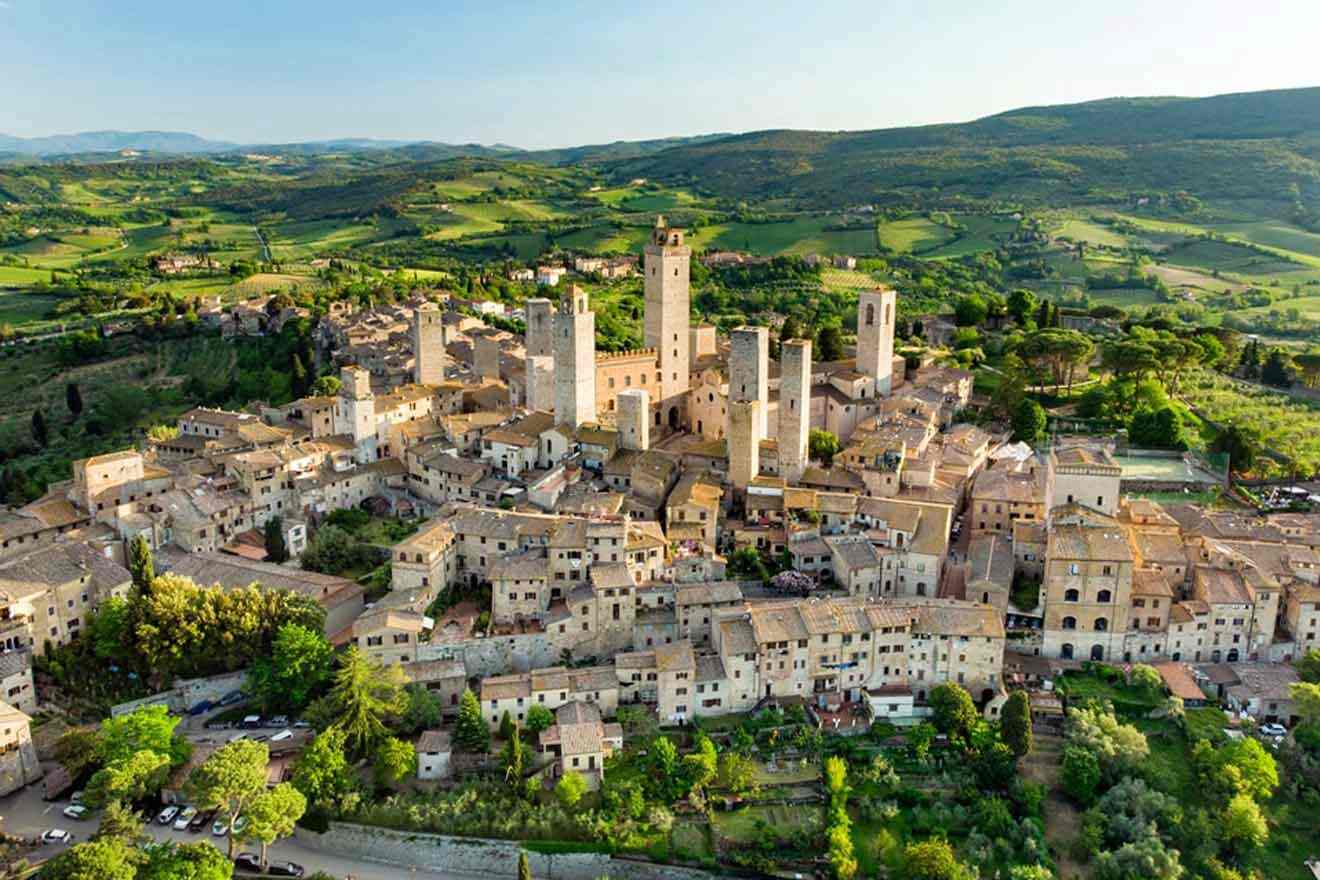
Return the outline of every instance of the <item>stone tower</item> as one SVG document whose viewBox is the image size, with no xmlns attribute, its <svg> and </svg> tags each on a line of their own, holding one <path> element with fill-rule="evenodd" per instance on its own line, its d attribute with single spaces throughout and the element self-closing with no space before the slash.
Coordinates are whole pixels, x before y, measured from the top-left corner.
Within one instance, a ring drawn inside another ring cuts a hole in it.
<svg viewBox="0 0 1320 880">
<path fill-rule="evenodd" d="M 432 385 L 442 384 L 444 380 L 446 356 L 442 316 L 443 312 L 435 303 L 425 302 L 413 310 L 412 333 L 414 360 L 414 383 Z"/>
<path fill-rule="evenodd" d="M 729 401 L 733 402 L 760 401 L 760 418 L 759 430 L 762 438 L 767 437 L 769 398 L 769 335 L 766 327 L 741 326 L 731 332 L 731 349 L 729 359 Z"/>
<path fill-rule="evenodd" d="M 690 380 L 690 294 L 689 277 L 691 250 L 684 242 L 682 229 L 670 228 L 662 216 L 657 218 L 651 241 L 644 249 L 644 289 L 645 307 L 644 330 L 645 345 L 657 351 L 659 382 L 657 405 L 657 423 L 677 427 L 686 421 L 686 396 Z"/>
<path fill-rule="evenodd" d="M 876 396 L 889 394 L 892 388 L 892 370 L 894 331 L 896 318 L 896 292 L 890 288 L 878 288 L 871 291 L 862 291 L 858 299 L 857 372 L 875 379 L 875 392 Z"/>
<path fill-rule="evenodd" d="M 778 421 L 778 450 L 781 475 L 791 484 L 799 481 L 808 460 L 808 440 L 810 420 L 811 359 L 812 343 L 808 340 L 791 340 L 783 343 L 781 350 L 781 373 Z"/>
<path fill-rule="evenodd" d="M 474 361 L 475 373 L 482 379 L 500 380 L 501 342 L 499 336 L 504 334 L 495 335 L 473 335 Z"/>
<path fill-rule="evenodd" d="M 762 404 L 758 401 L 729 402 L 729 433 L 727 439 L 730 481 L 736 490 L 744 493 L 749 483 L 759 475 L 759 459 L 760 443 L 763 437 L 760 431 Z"/>
<path fill-rule="evenodd" d="M 620 446 L 625 449 L 644 451 L 649 450 L 649 430 L 650 418 L 649 393 L 643 389 L 629 389 L 617 393 L 617 424 Z"/>
<path fill-rule="evenodd" d="M 352 364 L 341 368 L 341 387 L 336 408 L 336 433 L 351 435 L 355 446 L 355 457 L 360 464 L 376 460 L 377 441 L 374 396 L 370 384 L 370 373 L 365 369 Z"/>
<path fill-rule="evenodd" d="M 525 346 L 527 357 L 554 356 L 554 310 L 551 301 L 545 298 L 533 298 L 525 301 L 526 333 Z"/>
<path fill-rule="evenodd" d="M 524 359 L 526 382 L 526 405 L 529 410 L 553 412 L 555 408 L 554 362 L 552 357 L 544 356 L 528 356 Z"/>
<path fill-rule="evenodd" d="M 555 318 L 554 329 L 555 413 L 557 423 L 575 428 L 596 421 L 595 354 L 595 315 L 588 307 L 588 294 L 576 285 L 572 285 L 562 298 Z"/>
</svg>

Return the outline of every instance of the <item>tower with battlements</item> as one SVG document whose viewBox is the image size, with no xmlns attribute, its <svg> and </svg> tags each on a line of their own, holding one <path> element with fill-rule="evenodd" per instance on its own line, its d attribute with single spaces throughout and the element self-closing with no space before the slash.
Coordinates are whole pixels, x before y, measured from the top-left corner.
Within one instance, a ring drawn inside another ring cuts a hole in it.
<svg viewBox="0 0 1320 880">
<path fill-rule="evenodd" d="M 375 399 L 371 388 L 369 371 L 356 365 L 346 365 L 341 370 L 341 387 L 335 409 L 336 433 L 350 435 L 353 439 L 356 460 L 361 464 L 376 460 L 377 432 L 375 412 Z"/>
<path fill-rule="evenodd" d="M 808 440 L 810 420 L 811 359 L 812 343 L 808 340 L 791 340 L 783 343 L 781 350 L 781 371 L 778 422 L 778 449 L 780 473 L 791 484 L 800 480 L 808 459 Z"/>
<path fill-rule="evenodd" d="M 427 301 L 413 310 L 412 334 L 414 361 L 414 383 L 430 385 L 440 385 L 444 381 L 446 356 L 442 316 L 444 312 L 435 304 Z"/>
<path fill-rule="evenodd" d="M 554 323 L 555 414 L 557 423 L 575 428 L 596 421 L 596 400 L 595 315 L 589 308 L 587 292 L 573 284 L 561 299 Z"/>
<path fill-rule="evenodd" d="M 686 423 L 686 400 L 690 379 L 690 271 L 691 248 L 685 244 L 683 230 L 669 226 L 663 217 L 657 217 L 651 240 L 644 249 L 644 335 L 646 347 L 655 349 L 657 354 L 656 424 L 676 428 Z"/>
<path fill-rule="evenodd" d="M 892 368 L 896 311 L 896 292 L 890 288 L 878 288 L 874 290 L 860 292 L 858 309 L 857 358 L 857 371 L 875 380 L 875 396 L 888 395 L 892 389 Z"/>
</svg>

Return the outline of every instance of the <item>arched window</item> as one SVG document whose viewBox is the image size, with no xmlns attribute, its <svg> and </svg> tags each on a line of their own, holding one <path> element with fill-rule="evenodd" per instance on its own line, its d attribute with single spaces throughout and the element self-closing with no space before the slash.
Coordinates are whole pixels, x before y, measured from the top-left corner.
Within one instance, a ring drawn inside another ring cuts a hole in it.
<svg viewBox="0 0 1320 880">
<path fill-rule="evenodd" d="M 1061 658 L 1067 660 L 1073 659 L 1074 654 L 1074 645 L 1066 643 L 1061 646 Z"/>
<path fill-rule="evenodd" d="M 875 321 L 875 313 L 874 304 L 868 303 L 866 307 L 865 320 L 865 324 L 868 326 L 874 325 Z"/>
<path fill-rule="evenodd" d="M 1094 629 L 1099 632 L 1106 632 L 1108 629 L 1108 623 L 1107 618 L 1096 618 L 1094 625 Z"/>
<path fill-rule="evenodd" d="M 1071 616 L 1063 618 L 1061 623 L 1063 630 L 1076 630 L 1076 618 Z"/>
<path fill-rule="evenodd" d="M 1094 661 L 1102 661 L 1104 658 L 1104 649 L 1102 645 L 1094 645 L 1091 650 L 1091 659 Z"/>
<path fill-rule="evenodd" d="M 1112 595 L 1110 590 L 1100 590 L 1097 595 L 1097 601 L 1102 604 L 1109 604 L 1112 600 Z"/>
<path fill-rule="evenodd" d="M 1238 662 L 1239 658 L 1239 651 L 1236 649 L 1230 649 L 1227 655 L 1227 662 L 1231 663 Z"/>
<path fill-rule="evenodd" d="M 1065 596 L 1064 598 L 1066 602 L 1075 602 L 1079 601 L 1079 591 L 1076 589 L 1070 589 L 1065 592 Z"/>
<path fill-rule="evenodd" d="M 891 311 L 891 306 L 886 303 L 884 313 L 884 324 L 887 325 L 890 323 Z"/>
</svg>

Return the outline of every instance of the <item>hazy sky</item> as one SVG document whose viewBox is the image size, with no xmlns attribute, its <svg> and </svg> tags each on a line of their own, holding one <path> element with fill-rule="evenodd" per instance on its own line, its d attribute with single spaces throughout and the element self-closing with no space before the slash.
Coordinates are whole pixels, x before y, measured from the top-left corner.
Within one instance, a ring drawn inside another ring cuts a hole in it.
<svg viewBox="0 0 1320 880">
<path fill-rule="evenodd" d="M 885 0 L 590 2 L 355 0 L 0 0 L 0 133 L 29 136 L 97 129 L 167 129 L 244 142 L 275 142 L 349 136 L 511 144 L 535 148 L 684 134 L 776 128 L 859 129 L 970 119 L 1017 107 L 1125 95 L 1196 95 L 1320 84 L 1320 0 L 1110 0 L 889 2 Z"/>
</svg>

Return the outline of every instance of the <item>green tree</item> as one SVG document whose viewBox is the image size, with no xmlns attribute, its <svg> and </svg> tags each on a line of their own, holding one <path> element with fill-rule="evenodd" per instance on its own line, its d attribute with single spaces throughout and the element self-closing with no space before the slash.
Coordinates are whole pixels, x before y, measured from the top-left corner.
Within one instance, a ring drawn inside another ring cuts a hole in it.
<svg viewBox="0 0 1320 880">
<path fill-rule="evenodd" d="M 1151 696 L 1157 696 L 1162 695 L 1164 688 L 1163 680 L 1159 672 L 1152 666 L 1145 664 L 1137 664 L 1132 667 L 1129 677 L 1129 682 L 1131 686 L 1136 688 Z"/>
<path fill-rule="evenodd" d="M 683 756 L 682 763 L 684 773 L 692 789 L 703 790 L 715 778 L 718 768 L 718 754 L 715 746 L 708 736 L 698 730 L 696 736 L 694 752 Z"/>
<path fill-rule="evenodd" d="M 1320 649 L 1311 648 L 1294 663 L 1301 681 L 1309 683 L 1320 683 Z"/>
<path fill-rule="evenodd" d="M 1241 793 L 1231 799 L 1225 809 L 1222 828 L 1225 837 L 1234 851 L 1241 854 L 1260 847 L 1268 840 L 1269 834 L 1267 823 L 1256 801 L 1248 793 Z"/>
<path fill-rule="evenodd" d="M 1254 464 L 1261 446 L 1261 441 L 1255 430 L 1231 421 L 1216 436 L 1209 446 L 1212 452 L 1226 453 L 1229 457 L 1229 465 L 1232 471 L 1241 473 L 1250 471 Z"/>
<path fill-rule="evenodd" d="M 967 876 L 966 869 L 958 861 L 950 844 L 945 840 L 937 838 L 908 845 L 903 853 L 904 871 L 902 875 L 906 880 L 964 880 Z"/>
<path fill-rule="evenodd" d="M 42 410 L 38 409 L 33 411 L 31 418 L 31 433 L 38 446 L 43 447 L 47 446 L 49 438 L 49 432 L 45 416 Z"/>
<path fill-rule="evenodd" d="M 1047 424 L 1047 414 L 1041 405 L 1035 400 L 1031 398 L 1023 397 L 1013 415 L 1013 429 L 1012 440 L 1033 445 L 1039 444 L 1043 438 Z"/>
<path fill-rule="evenodd" d="M 1013 315 L 1018 323 L 1024 323 L 1036 310 L 1038 301 L 1036 296 L 1031 290 L 1024 288 L 1017 288 L 1012 291 L 1007 300 L 1007 306 L 1009 313 Z"/>
<path fill-rule="evenodd" d="M 79 417 L 83 410 L 83 403 L 79 387 L 76 382 L 71 382 L 66 384 L 66 405 L 71 415 L 75 420 Z"/>
<path fill-rule="evenodd" d="M 411 683 L 405 687 L 407 703 L 400 727 L 401 732 L 414 733 L 437 727 L 442 719 L 442 704 L 438 695 L 419 683 Z"/>
<path fill-rule="evenodd" d="M 499 733 L 501 738 L 507 740 L 517 735 L 517 726 L 510 713 L 506 710 L 502 715 L 499 727 Z"/>
<path fill-rule="evenodd" d="M 188 790 L 199 807 L 217 809 L 231 829 L 238 816 L 255 800 L 266 791 L 267 766 L 269 761 L 269 750 L 265 744 L 244 739 L 222 746 L 191 772 L 187 785 Z M 228 856 L 232 860 L 235 840 L 231 832 L 228 838 Z"/>
<path fill-rule="evenodd" d="M 415 748 L 412 743 L 393 737 L 386 737 L 376 748 L 374 763 L 374 769 L 377 781 L 383 785 L 394 785 L 416 774 L 417 767 L 417 757 Z"/>
<path fill-rule="evenodd" d="M 1185 875 L 1177 851 L 1167 849 L 1157 834 L 1147 833 L 1113 851 L 1102 852 L 1096 860 L 1092 876 L 1098 880 L 1179 880 Z"/>
<path fill-rule="evenodd" d="M 341 389 L 342 385 L 341 381 L 337 376 L 320 376 L 312 385 L 310 391 L 311 396 L 320 396 L 324 397 L 337 395 Z"/>
<path fill-rule="evenodd" d="M 144 534 L 139 534 L 130 542 L 128 556 L 128 566 L 132 579 L 133 586 L 141 594 L 149 590 L 155 578 L 154 566 L 151 548 Z"/>
<path fill-rule="evenodd" d="M 100 746 L 100 733 L 93 727 L 73 727 L 65 731 L 56 742 L 54 748 L 54 758 L 68 773 L 72 779 L 78 779 L 101 762 L 98 753 Z"/>
<path fill-rule="evenodd" d="M 809 456 L 813 459 L 822 462 L 823 466 L 830 467 L 834 457 L 841 450 L 840 441 L 836 435 L 824 429 L 813 429 L 809 430 L 808 442 Z"/>
<path fill-rule="evenodd" d="M 980 718 L 969 693 L 961 686 L 955 683 L 948 682 L 937 686 L 931 692 L 929 701 L 932 711 L 932 720 L 937 730 L 947 735 L 950 739 L 970 745 L 972 732 Z"/>
<path fill-rule="evenodd" d="M 1064 790 L 1080 804 L 1088 805 L 1094 801 L 1101 778 L 1101 768 L 1097 756 L 1087 748 L 1073 745 L 1065 748 L 1061 763 L 1061 783 Z"/>
<path fill-rule="evenodd" d="M 518 880 L 533 880 L 531 870 L 527 853 L 524 851 L 520 851 L 518 865 Z"/>
<path fill-rule="evenodd" d="M 406 705 L 404 687 L 407 680 L 398 664 L 386 667 L 378 660 L 363 654 L 355 647 L 351 647 L 340 657 L 340 665 L 327 698 L 327 709 L 335 727 L 345 732 L 347 750 L 351 758 L 365 757 L 387 734 L 386 718 L 401 715 Z"/>
<path fill-rule="evenodd" d="M 526 715 L 525 728 L 531 734 L 535 736 L 548 729 L 554 724 L 554 715 L 541 704 L 535 704 L 528 708 Z"/>
<path fill-rule="evenodd" d="M 841 328 L 837 324 L 831 323 L 823 325 L 818 329 L 815 346 L 816 356 L 819 362 L 828 362 L 841 360 L 844 355 L 843 340 Z"/>
<path fill-rule="evenodd" d="M 1004 742 L 1017 758 L 1023 758 L 1031 752 L 1033 740 L 1030 699 L 1025 691 L 1017 690 L 1010 695 L 1004 706 L 1001 716 L 1001 732 Z"/>
<path fill-rule="evenodd" d="M 134 845 L 139 845 L 147 839 L 144 829 L 145 822 L 142 816 L 127 805 L 117 800 L 112 800 L 107 805 L 101 815 L 97 831 L 92 839 L 99 839 L 107 837 L 116 837 L 121 838 Z"/>
<path fill-rule="evenodd" d="M 98 757 L 102 763 L 107 764 L 130 758 L 140 751 L 149 750 L 165 754 L 176 766 L 185 762 L 191 753 L 191 748 L 184 738 L 174 733 L 181 719 L 170 715 L 166 706 L 156 705 L 137 709 L 130 713 L 109 718 L 102 722 L 99 733 Z"/>
<path fill-rule="evenodd" d="M 587 791 L 588 787 L 587 783 L 580 773 L 572 770 L 567 770 L 555 786 L 555 795 L 560 804 L 567 809 L 571 809 L 577 805 Z"/>
<path fill-rule="evenodd" d="M 332 803 L 352 787 L 348 761 L 345 752 L 345 733 L 341 730 L 332 728 L 318 734 L 293 763 L 291 783 L 312 803 L 325 806 Z"/>
<path fill-rule="evenodd" d="M 750 546 L 740 548 L 729 556 L 727 564 L 727 576 L 732 579 L 755 580 L 765 581 L 769 579 L 769 572 L 757 549 Z"/>
<path fill-rule="evenodd" d="M 263 866 L 267 864 L 268 846 L 279 839 L 292 835 L 297 822 L 305 812 L 308 804 L 307 797 L 294 786 L 288 783 L 281 783 L 253 798 L 244 811 L 247 823 L 240 834 L 243 840 L 257 840 L 261 845 L 260 859 Z"/>
<path fill-rule="evenodd" d="M 264 528 L 264 542 L 268 562 L 279 564 L 288 560 L 289 556 L 284 536 L 282 517 L 274 516 L 266 521 Z"/>
<path fill-rule="evenodd" d="M 732 751 L 725 751 L 720 755 L 717 776 L 717 785 L 731 794 L 740 795 L 753 792 L 757 787 L 757 772 L 756 763 L 745 755 Z"/>
<path fill-rule="evenodd" d="M 73 846 L 56 856 L 45 864 L 38 875 L 41 880 L 136 880 L 139 864 L 143 861 L 141 852 L 121 837 L 107 837 Z"/>
<path fill-rule="evenodd" d="M 490 732 L 486 722 L 482 716 L 480 706 L 476 696 L 470 689 L 465 689 L 460 701 L 459 710 L 453 741 L 461 750 L 483 754 L 490 751 Z"/>
<path fill-rule="evenodd" d="M 248 688 L 263 709 L 269 712 L 275 710 L 298 711 L 305 707 L 330 679 L 334 658 L 334 651 L 322 632 L 299 624 L 291 623 L 280 627 L 276 634 L 270 655 L 254 661 L 249 675 Z"/>
<path fill-rule="evenodd" d="M 137 880 L 230 880 L 233 875 L 233 864 L 208 841 L 189 844 L 177 845 L 172 843 L 151 845 L 146 852 L 146 862 L 138 871 Z"/>
<path fill-rule="evenodd" d="M 958 325 L 963 327 L 980 325 L 986 321 L 989 313 L 989 307 L 985 299 L 976 293 L 961 296 L 954 302 L 954 310 L 955 320 Z"/>
<path fill-rule="evenodd" d="M 521 792 L 523 783 L 526 757 L 526 748 L 521 740 L 516 723 L 514 723 L 511 734 L 506 738 L 501 757 L 501 763 L 504 768 L 506 781 L 515 792 Z"/>
<path fill-rule="evenodd" d="M 1266 384 L 1284 388 L 1288 387 L 1292 384 L 1291 373 L 1291 360 L 1287 352 L 1278 346 L 1270 350 L 1261 369 L 1261 381 Z"/>
<path fill-rule="evenodd" d="M 1243 738 L 1229 742 L 1215 751 L 1215 759 L 1221 772 L 1226 768 L 1234 768 L 1236 784 L 1240 791 L 1259 801 L 1268 800 L 1279 786 L 1279 778 L 1275 759 L 1257 739 Z"/>
<path fill-rule="evenodd" d="M 168 754 L 145 749 L 128 757 L 119 759 L 97 771 L 88 782 L 85 796 L 88 804 L 96 808 L 115 801 L 129 803 L 134 802 L 158 791 L 169 777 L 170 763 Z"/>
</svg>

